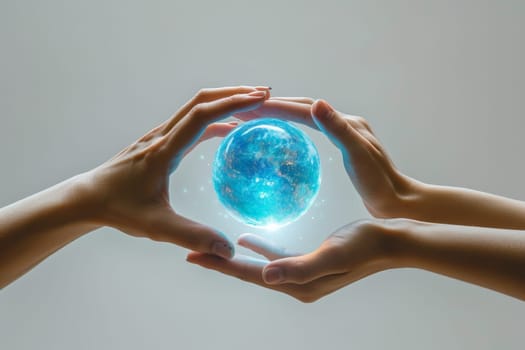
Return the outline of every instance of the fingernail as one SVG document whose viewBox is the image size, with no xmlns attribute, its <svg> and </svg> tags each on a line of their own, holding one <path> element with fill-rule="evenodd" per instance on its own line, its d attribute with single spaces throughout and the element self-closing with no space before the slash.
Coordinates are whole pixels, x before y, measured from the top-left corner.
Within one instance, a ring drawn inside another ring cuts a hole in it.
<svg viewBox="0 0 525 350">
<path fill-rule="evenodd" d="M 221 241 L 217 241 L 216 243 L 215 241 L 212 247 L 212 253 L 216 255 L 226 259 L 230 259 L 233 255 L 233 249 L 230 245 L 226 243 Z"/>
<path fill-rule="evenodd" d="M 273 89 L 269 86 L 256 86 L 255 89 L 258 90 L 271 90 Z"/>
<path fill-rule="evenodd" d="M 316 117 L 324 119 L 328 119 L 332 116 L 332 112 L 334 112 L 334 110 L 327 102 L 323 100 L 319 100 L 318 102 L 317 100 L 316 111 Z"/>
<path fill-rule="evenodd" d="M 266 282 L 270 284 L 275 284 L 280 282 L 284 280 L 284 277 L 282 269 L 278 267 L 271 267 L 264 271 L 263 277 L 265 281 Z"/>
<path fill-rule="evenodd" d="M 248 96 L 258 98 L 262 98 L 266 96 L 266 91 L 254 91 L 256 92 L 252 92 L 248 94 Z"/>
</svg>

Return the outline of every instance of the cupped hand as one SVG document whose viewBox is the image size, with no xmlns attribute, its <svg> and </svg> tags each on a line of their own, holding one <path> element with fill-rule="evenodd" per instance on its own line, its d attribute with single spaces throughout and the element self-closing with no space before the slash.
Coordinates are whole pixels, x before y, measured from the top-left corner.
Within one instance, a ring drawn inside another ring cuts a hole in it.
<svg viewBox="0 0 525 350">
<path fill-rule="evenodd" d="M 168 192 L 170 175 L 177 167 L 185 154 L 200 141 L 217 136 L 223 136 L 235 127 L 235 123 L 213 123 L 219 120 L 239 112 L 248 111 L 259 107 L 269 96 L 269 89 L 264 87 L 247 87 L 243 86 L 201 90 L 166 122 L 152 130 L 104 164 L 85 174 L 84 179 L 85 184 L 83 194 L 91 204 L 88 215 L 90 220 L 99 224 L 113 227 L 133 236 L 146 237 L 154 240 L 173 243 L 196 251 L 218 255 L 229 259 L 233 254 L 233 246 L 223 234 L 214 229 L 191 220 L 176 213 L 171 206 Z"/>
<path fill-rule="evenodd" d="M 241 235 L 238 244 L 264 256 L 268 261 L 244 256 L 236 256 L 232 259 L 228 260 L 209 254 L 194 252 L 188 254 L 187 261 L 255 284 L 288 294 L 303 302 L 313 302 L 345 286 L 374 273 L 398 266 L 401 262 L 398 251 L 398 233 L 409 224 L 406 220 L 388 220 L 390 221 L 364 220 L 352 223 L 339 229 L 331 235 L 313 252 L 303 255 L 296 255 L 276 246 L 263 237 L 250 234 Z"/>
<path fill-rule="evenodd" d="M 345 114 L 337 111 L 325 101 L 321 100 L 315 101 L 309 98 L 291 98 L 273 97 L 256 109 L 237 114 L 236 117 L 242 120 L 248 120 L 265 116 L 297 122 L 319 130 L 324 133 L 341 152 L 346 171 L 368 210 L 373 216 L 383 218 L 402 217 L 411 199 L 417 193 L 414 189 L 418 182 L 404 175 L 397 169 L 367 122 L 364 118 Z"/>
</svg>

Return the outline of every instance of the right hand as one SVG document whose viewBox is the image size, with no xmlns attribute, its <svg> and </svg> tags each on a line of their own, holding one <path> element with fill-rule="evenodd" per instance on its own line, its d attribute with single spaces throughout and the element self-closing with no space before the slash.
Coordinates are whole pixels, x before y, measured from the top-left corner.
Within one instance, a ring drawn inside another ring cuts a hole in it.
<svg viewBox="0 0 525 350">
<path fill-rule="evenodd" d="M 392 220 L 361 220 L 345 226 L 339 229 L 331 235 L 314 251 L 303 255 L 290 253 L 284 249 L 275 245 L 264 237 L 251 234 L 242 235 L 238 240 L 238 244 L 263 256 L 269 260 L 264 260 L 243 256 L 236 256 L 232 259 L 225 259 L 209 254 L 197 252 L 190 252 L 187 257 L 188 262 L 238 278 L 244 281 L 285 293 L 303 302 L 313 302 L 369 275 L 388 269 L 398 267 L 403 261 L 403 255 L 400 243 L 404 233 L 415 223 L 402 219 Z"/>
<path fill-rule="evenodd" d="M 342 153 L 345 169 L 356 189 L 359 193 L 368 211 L 375 217 L 383 218 L 402 217 L 407 210 L 407 203 L 415 195 L 418 182 L 400 173 L 394 165 L 383 147 L 364 118 L 345 114 L 335 110 L 325 101 L 321 100 L 315 101 L 308 98 L 280 98 L 276 97 L 268 100 L 257 109 L 236 115 L 239 119 L 246 120 L 257 118 L 262 116 L 279 118 L 301 123 L 322 131 Z"/>
</svg>

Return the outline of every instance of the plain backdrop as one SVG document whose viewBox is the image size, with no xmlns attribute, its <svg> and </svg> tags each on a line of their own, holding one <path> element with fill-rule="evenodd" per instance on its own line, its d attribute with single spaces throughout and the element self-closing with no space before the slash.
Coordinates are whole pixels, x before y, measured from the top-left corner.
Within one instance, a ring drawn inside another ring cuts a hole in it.
<svg viewBox="0 0 525 350">
<path fill-rule="evenodd" d="M 0 207 L 98 165 L 168 117 L 200 88 L 245 84 L 272 85 L 273 95 L 323 97 L 344 112 L 365 116 L 401 171 L 427 183 L 463 186 L 525 200 L 524 122 L 525 78 L 525 3 L 521 1 L 442 0 L 430 1 L 248 1 L 0 0 Z M 303 304 L 290 297 L 185 263 L 183 248 L 134 238 L 105 227 L 74 242 L 0 292 L 0 348 L 8 350 L 37 349 L 340 349 L 522 349 L 525 303 L 497 293 L 448 278 L 413 269 L 393 270 L 373 275 L 313 304 Z M 321 153 L 323 181 L 320 193 L 312 209 L 295 223 L 268 236 L 292 248 L 311 249 L 339 226 L 368 216 L 344 171 L 338 151 L 320 133 L 306 129 Z M 172 176 L 171 193 L 174 207 L 188 216 L 223 230 L 233 240 L 250 229 L 225 215 L 210 184 L 210 164 L 219 139 L 199 146 Z"/>
</svg>

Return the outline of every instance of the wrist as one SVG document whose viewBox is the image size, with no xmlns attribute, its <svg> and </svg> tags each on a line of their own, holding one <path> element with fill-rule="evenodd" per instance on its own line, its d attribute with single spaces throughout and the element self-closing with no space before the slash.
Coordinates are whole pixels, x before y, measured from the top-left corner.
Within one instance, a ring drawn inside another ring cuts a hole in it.
<svg viewBox="0 0 525 350">
<path fill-rule="evenodd" d="M 425 212 L 427 209 L 428 202 L 431 201 L 431 196 L 434 186 L 416 180 L 411 178 L 405 177 L 403 186 L 401 191 L 398 192 L 398 199 L 396 207 L 394 210 L 394 215 L 388 216 L 391 218 L 405 218 L 415 220 L 420 220 L 425 221 Z"/>
<path fill-rule="evenodd" d="M 95 199 L 94 192 L 94 188 L 89 173 L 84 173 L 75 176 L 59 184 L 58 190 L 60 191 L 59 198 L 61 198 L 61 207 L 65 214 L 69 217 L 71 222 L 93 227 L 94 230 L 104 225 L 98 222 L 96 213 L 98 206 Z"/>
<path fill-rule="evenodd" d="M 412 266 L 417 252 L 413 247 L 415 242 L 416 242 L 417 232 L 420 226 L 429 225 L 426 223 L 409 219 L 399 218 L 394 219 L 387 219 L 382 221 L 380 232 L 381 249 L 383 260 L 387 262 L 388 268 L 395 268 L 408 267 Z"/>
<path fill-rule="evenodd" d="M 372 215 L 378 218 L 388 219 L 399 218 L 403 218 L 418 219 L 419 215 L 419 209 L 423 202 L 428 190 L 429 185 L 423 183 L 402 174 L 397 174 L 394 181 L 392 179 L 393 194 L 384 198 L 380 203 L 376 203 L 372 206 L 367 206 Z"/>
</svg>

